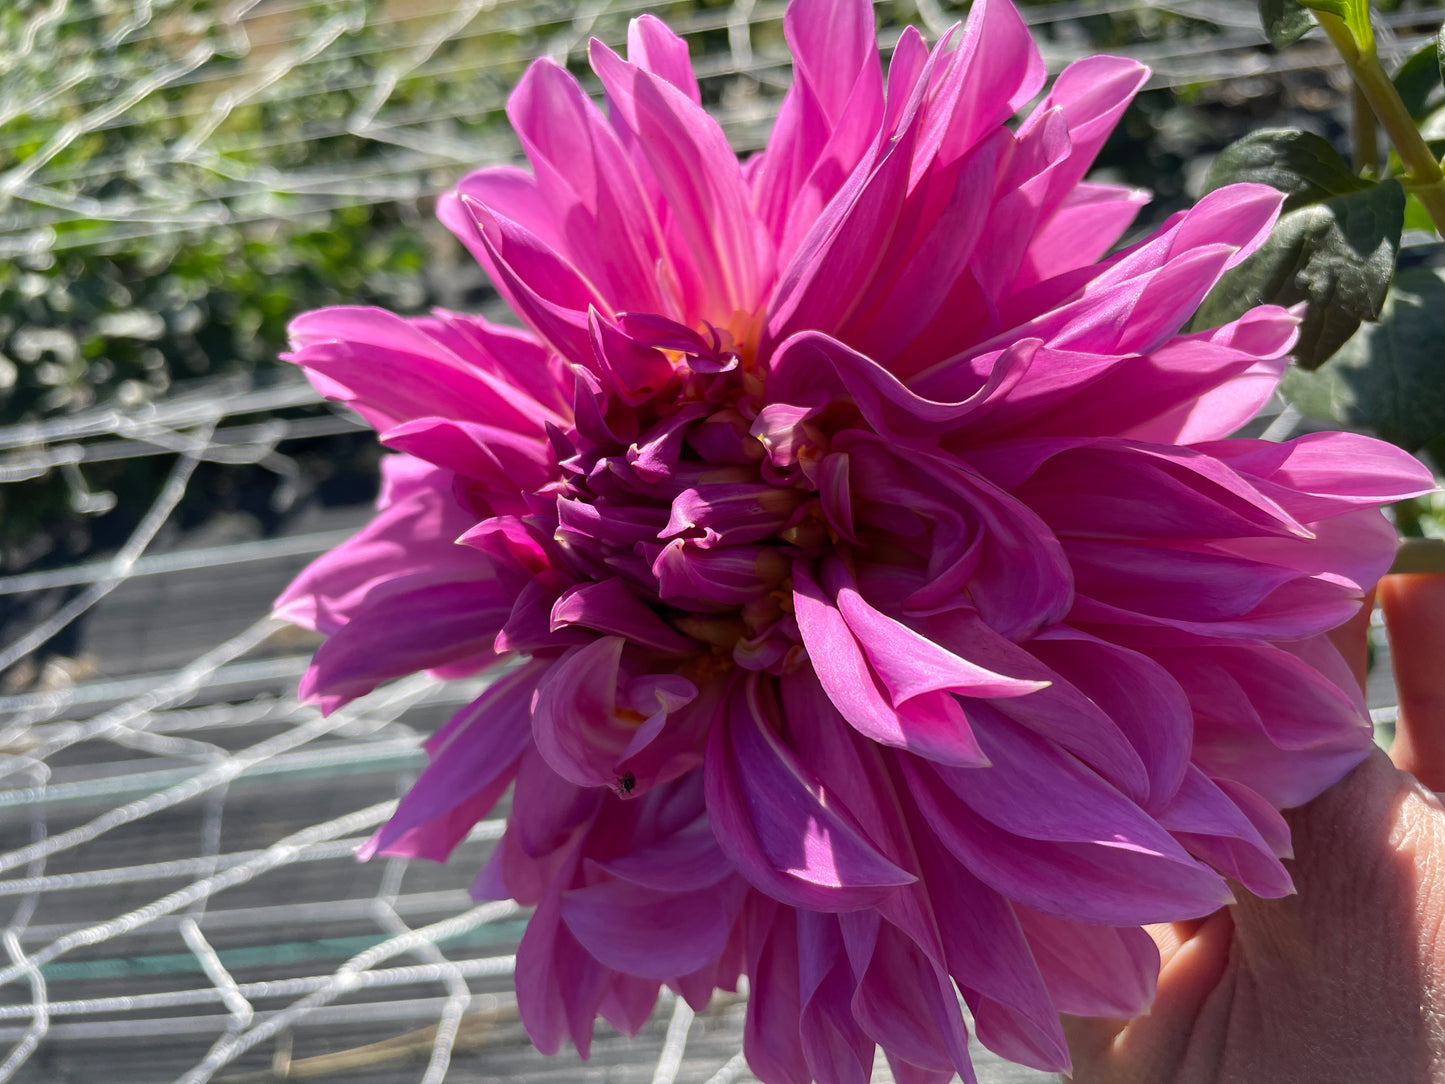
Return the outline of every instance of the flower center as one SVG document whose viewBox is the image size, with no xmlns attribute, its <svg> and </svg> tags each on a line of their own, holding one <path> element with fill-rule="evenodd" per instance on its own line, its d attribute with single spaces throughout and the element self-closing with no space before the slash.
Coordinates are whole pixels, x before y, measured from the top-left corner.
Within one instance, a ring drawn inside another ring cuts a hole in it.
<svg viewBox="0 0 1445 1084">
<path fill-rule="evenodd" d="M 752 669 L 786 673 L 805 658 L 792 608 L 791 577 L 795 562 L 815 558 L 852 534 L 845 457 L 831 453 L 819 405 L 763 404 L 763 383 L 752 362 L 751 350 L 734 348 L 728 331 L 699 335 L 654 321 L 648 327 L 672 369 L 662 385 L 635 406 L 580 390 L 575 430 L 554 437 L 564 478 L 557 488 L 555 540 L 581 580 L 617 580 L 673 630 L 694 642 L 698 655 Z"/>
</svg>

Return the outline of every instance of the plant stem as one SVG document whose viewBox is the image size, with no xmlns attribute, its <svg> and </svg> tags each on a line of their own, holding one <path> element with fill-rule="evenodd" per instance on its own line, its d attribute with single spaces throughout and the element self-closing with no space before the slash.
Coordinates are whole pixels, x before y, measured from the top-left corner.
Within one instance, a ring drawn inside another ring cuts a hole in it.
<svg viewBox="0 0 1445 1084">
<path fill-rule="evenodd" d="M 1377 177 L 1381 174 L 1378 141 L 1378 124 L 1374 113 L 1358 84 L 1352 84 L 1352 109 L 1354 161 L 1357 171 Z"/>
<path fill-rule="evenodd" d="M 1357 86 L 1394 146 L 1407 172 L 1403 180 L 1408 190 L 1417 196 L 1433 220 L 1438 233 L 1445 238 L 1445 174 L 1426 143 L 1373 49 L 1361 53 L 1345 21 L 1331 14 L 1315 10 L 1315 16 L 1346 63 Z"/>
</svg>

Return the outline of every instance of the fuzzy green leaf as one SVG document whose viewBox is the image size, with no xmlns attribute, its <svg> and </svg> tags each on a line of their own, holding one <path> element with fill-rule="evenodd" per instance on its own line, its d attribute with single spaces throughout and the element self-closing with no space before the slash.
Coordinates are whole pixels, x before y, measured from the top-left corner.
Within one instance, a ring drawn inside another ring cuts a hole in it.
<svg viewBox="0 0 1445 1084">
<path fill-rule="evenodd" d="M 1436 54 L 1441 82 L 1445 85 L 1445 24 L 1443 24 L 1439 32 L 1438 32 L 1435 44 Z"/>
<path fill-rule="evenodd" d="M 1378 323 L 1365 327 L 1318 371 L 1288 370 L 1282 388 L 1289 399 L 1308 415 L 1351 426 L 1371 428 L 1383 438 L 1412 452 L 1445 441 L 1445 293 L 1445 272 L 1437 268 L 1420 267 L 1399 271 Z"/>
<path fill-rule="evenodd" d="M 1437 42 L 1431 41 L 1408 58 L 1395 74 L 1393 82 L 1411 117 L 1418 121 L 1427 117 L 1445 103 L 1445 84 L 1442 80 L 1441 61 Z"/>
<path fill-rule="evenodd" d="M 1304 34 L 1314 25 L 1314 21 L 1307 10 L 1296 0 L 1259 0 L 1259 10 L 1262 25 L 1271 44 L 1278 50 L 1292 43 Z"/>
<path fill-rule="evenodd" d="M 1245 261 L 1224 275 L 1194 317 L 1193 327 L 1204 328 L 1225 324 L 1257 304 L 1272 303 L 1286 306 L 1308 302 L 1294 354 L 1297 363 L 1308 370 L 1319 367 L 1355 333 L 1362 321 L 1378 319 L 1393 274 L 1403 225 L 1405 197 L 1400 183 L 1390 180 L 1289 211 L 1281 217 L 1265 244 Z"/>
<path fill-rule="evenodd" d="M 1230 183 L 1253 182 L 1266 184 L 1286 194 L 1285 210 L 1290 211 L 1304 205 L 1371 188 L 1371 183 L 1358 177 L 1331 144 L 1320 136 L 1299 130 L 1263 129 L 1238 140 L 1220 153 L 1211 167 L 1206 182 L 1206 190 L 1211 191 Z"/>
</svg>

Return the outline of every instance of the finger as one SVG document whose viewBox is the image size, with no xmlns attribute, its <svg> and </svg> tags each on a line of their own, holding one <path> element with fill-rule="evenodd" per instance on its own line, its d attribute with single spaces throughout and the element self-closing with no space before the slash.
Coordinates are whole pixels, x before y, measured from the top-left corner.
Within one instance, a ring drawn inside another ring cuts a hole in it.
<svg viewBox="0 0 1445 1084">
<path fill-rule="evenodd" d="M 1118 1034 L 1131 1024 L 1128 1018 L 1086 1017 L 1061 1014 L 1061 1020 L 1075 1066 L 1094 1066 L 1106 1057 L 1107 1050 Z M 1173 957 L 1205 920 L 1199 919 L 1173 923 L 1146 924 L 1143 928 L 1155 942 L 1159 951 L 1161 972 Z M 1069 1079 L 1087 1080 L 1077 1076 Z"/>
<path fill-rule="evenodd" d="M 1390 641 L 1400 711 L 1391 756 L 1397 766 L 1412 773 L 1431 790 L 1445 790 L 1445 574 L 1410 574 L 1390 576 L 1381 581 L 1379 591 Z"/>
<path fill-rule="evenodd" d="M 1213 1032 L 1221 1021 L 1211 1020 L 1211 994 L 1218 988 L 1228 966 L 1232 921 L 1228 908 L 1195 923 L 1146 927 L 1159 944 L 1166 959 L 1160 971 L 1156 995 L 1147 1015 L 1129 1021 L 1066 1017 L 1061 1018 L 1075 1068 L 1070 1080 L 1078 1084 L 1151 1084 L 1176 1078 L 1194 1037 L 1202 1031 Z"/>
</svg>

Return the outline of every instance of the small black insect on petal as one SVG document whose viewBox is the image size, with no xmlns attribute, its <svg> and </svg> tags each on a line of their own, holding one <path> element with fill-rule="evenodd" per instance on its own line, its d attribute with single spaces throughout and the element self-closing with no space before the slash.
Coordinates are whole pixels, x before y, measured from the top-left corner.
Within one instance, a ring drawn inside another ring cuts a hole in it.
<svg viewBox="0 0 1445 1084">
<path fill-rule="evenodd" d="M 617 787 L 620 794 L 625 795 L 629 794 L 636 788 L 636 779 L 634 774 L 630 770 L 621 776 L 617 783 Z"/>
</svg>

